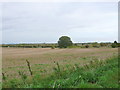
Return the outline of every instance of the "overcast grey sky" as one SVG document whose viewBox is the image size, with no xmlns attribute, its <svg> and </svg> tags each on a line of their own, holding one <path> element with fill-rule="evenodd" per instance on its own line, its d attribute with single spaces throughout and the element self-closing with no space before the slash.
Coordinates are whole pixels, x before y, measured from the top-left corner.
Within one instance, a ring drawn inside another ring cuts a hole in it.
<svg viewBox="0 0 120 90">
<path fill-rule="evenodd" d="M 49 3 L 41 2 L 42 3 L 25 2 L 19 3 L 10 2 L 6 3 L 2 3 L 2 28 L 1 33 L 2 31 L 3 39 L 2 43 L 24 43 L 37 42 L 44 43 L 44 42 L 48 43 L 52 43 L 57 42 L 60 36 L 66 35 L 70 37 L 71 37 L 72 41 L 75 42 L 90 42 L 94 41 L 103 42 L 107 42 L 111 41 L 118 40 L 118 3 L 116 2 L 66 2 L 62 3 L 62 2 L 57 3 L 53 2 L 47 2 Z"/>
</svg>

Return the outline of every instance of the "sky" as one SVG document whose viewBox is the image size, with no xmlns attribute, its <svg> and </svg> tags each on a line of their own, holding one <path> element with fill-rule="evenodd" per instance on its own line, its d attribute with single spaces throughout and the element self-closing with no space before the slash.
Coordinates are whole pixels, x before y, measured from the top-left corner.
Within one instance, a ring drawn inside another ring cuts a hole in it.
<svg viewBox="0 0 120 90">
<path fill-rule="evenodd" d="M 1 24 L 2 22 L 2 26 L 0 26 L 0 32 L 2 32 L 2 43 L 56 43 L 61 36 L 69 36 L 73 42 L 77 42 L 75 43 L 82 42 L 112 42 L 116 40 L 118 40 L 118 3 L 116 2 L 38 2 L 9 2 L 0 4 L 0 9 L 2 10 L 2 14 L 0 14 L 1 19 L 2 17 L 2 21 L 0 21 Z"/>
</svg>

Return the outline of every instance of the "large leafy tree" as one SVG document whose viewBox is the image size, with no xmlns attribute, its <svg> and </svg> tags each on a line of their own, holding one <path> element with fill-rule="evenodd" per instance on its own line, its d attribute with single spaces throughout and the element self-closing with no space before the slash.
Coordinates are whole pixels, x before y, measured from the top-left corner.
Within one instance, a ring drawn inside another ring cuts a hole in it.
<svg viewBox="0 0 120 90">
<path fill-rule="evenodd" d="M 73 44 L 70 38 L 71 37 L 65 36 L 63 36 L 59 38 L 58 44 L 60 48 L 67 48 L 68 46 L 72 46 Z"/>
</svg>

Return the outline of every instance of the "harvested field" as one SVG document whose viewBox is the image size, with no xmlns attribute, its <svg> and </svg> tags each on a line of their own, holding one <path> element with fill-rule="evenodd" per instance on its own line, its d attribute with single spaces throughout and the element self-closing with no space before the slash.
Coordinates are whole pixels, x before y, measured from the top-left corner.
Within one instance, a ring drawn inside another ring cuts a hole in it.
<svg viewBox="0 0 120 90">
<path fill-rule="evenodd" d="M 32 69 L 34 73 L 41 72 L 43 74 L 51 73 L 52 72 L 52 68 L 55 67 L 54 61 L 57 62 L 62 66 L 68 66 L 76 64 L 76 63 L 82 65 L 86 63 L 91 60 L 102 60 L 108 58 L 109 58 L 115 54 L 117 54 L 118 49 L 116 48 L 95 48 L 83 49 L 79 48 L 67 49 L 60 49 L 42 48 L 2 48 L 2 66 L 3 72 L 10 76 L 10 77 L 17 76 L 18 71 L 24 70 L 29 76 L 28 66 L 27 68 L 26 58 L 30 63 L 32 68 Z"/>
</svg>

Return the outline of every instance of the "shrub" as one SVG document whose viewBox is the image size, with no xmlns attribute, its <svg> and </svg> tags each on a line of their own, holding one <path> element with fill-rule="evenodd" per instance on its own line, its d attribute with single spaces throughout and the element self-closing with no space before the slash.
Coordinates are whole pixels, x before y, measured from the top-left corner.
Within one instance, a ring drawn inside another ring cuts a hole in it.
<svg viewBox="0 0 120 90">
<path fill-rule="evenodd" d="M 117 44 L 113 43 L 112 43 L 111 47 L 114 48 L 118 47 L 117 46 Z"/>
<path fill-rule="evenodd" d="M 89 45 L 85 45 L 86 48 L 89 48 Z"/>
<path fill-rule="evenodd" d="M 55 49 L 55 46 L 51 46 L 51 49 Z"/>
</svg>

